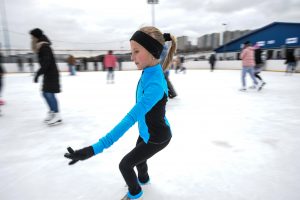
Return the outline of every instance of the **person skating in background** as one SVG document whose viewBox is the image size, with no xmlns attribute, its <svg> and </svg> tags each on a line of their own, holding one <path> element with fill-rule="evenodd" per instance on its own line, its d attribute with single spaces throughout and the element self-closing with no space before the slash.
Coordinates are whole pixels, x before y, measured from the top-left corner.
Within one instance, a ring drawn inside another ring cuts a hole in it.
<svg viewBox="0 0 300 200">
<path fill-rule="evenodd" d="M 32 41 L 32 51 L 38 55 L 38 60 L 40 67 L 36 74 L 34 78 L 34 83 L 38 83 L 39 76 L 43 75 L 43 81 L 42 92 L 44 99 L 45 97 L 46 102 L 49 107 L 49 111 L 47 117 L 44 121 L 49 125 L 54 125 L 58 124 L 62 122 L 60 115 L 58 106 L 58 102 L 55 96 L 55 94 L 60 92 L 59 76 L 59 72 L 57 67 L 55 58 L 52 51 L 51 46 L 50 48 L 51 43 L 50 41 L 40 28 L 36 28 L 32 30 L 31 29 L 30 33 Z"/>
<path fill-rule="evenodd" d="M 20 57 L 17 57 L 17 63 L 19 71 L 19 72 L 23 72 L 24 70 L 23 61 L 22 57 L 18 56 Z"/>
<path fill-rule="evenodd" d="M 242 60 L 242 77 L 241 75 L 242 81 L 242 89 L 241 87 L 240 91 L 245 91 L 247 90 L 246 85 L 246 74 L 248 73 L 250 76 L 253 82 L 253 85 L 249 88 L 254 89 L 261 90 L 261 84 L 260 86 L 254 75 L 254 69 L 255 63 L 254 52 L 255 48 L 250 45 L 252 44 L 248 41 L 247 40 L 244 44 L 243 49 L 240 55 L 240 59 Z"/>
<path fill-rule="evenodd" d="M 106 69 L 108 70 L 107 75 L 107 83 L 114 83 L 114 68 L 116 67 L 117 59 L 115 55 L 113 55 L 113 51 L 111 50 L 109 50 L 107 54 L 104 56 L 103 63 Z"/>
<path fill-rule="evenodd" d="M 28 61 L 28 66 L 31 74 L 34 75 L 34 69 L 33 58 L 31 57 L 29 57 L 27 61 Z"/>
<path fill-rule="evenodd" d="M 215 54 L 211 54 L 209 58 L 209 65 L 210 63 L 211 72 L 213 72 L 215 67 L 216 58 Z"/>
<path fill-rule="evenodd" d="M 261 87 L 263 87 L 266 83 L 262 78 L 260 74 L 263 69 L 263 68 L 265 64 L 262 58 L 262 52 L 261 48 L 257 48 L 256 50 L 255 48 L 255 61 L 254 74 L 256 78 L 260 81 Z"/>
<path fill-rule="evenodd" d="M 76 75 L 76 68 L 75 70 L 76 61 L 75 57 L 73 55 L 69 55 L 69 58 L 68 56 L 67 61 L 69 72 L 71 76 Z"/>
<path fill-rule="evenodd" d="M 175 91 L 174 87 L 169 78 L 170 71 L 168 67 L 164 72 L 165 78 L 167 82 L 168 88 L 168 97 L 171 98 L 175 98 L 177 95 L 176 91 Z M 163 67 L 163 64 L 167 55 L 168 51 L 168 47 L 169 48 L 167 44 L 165 44 L 162 52 L 160 58 L 160 63 Z"/>
<path fill-rule="evenodd" d="M 104 58 L 104 55 L 101 55 L 96 58 L 98 59 L 101 66 L 101 70 L 104 71 L 105 71 L 105 67 L 103 62 Z"/>
<path fill-rule="evenodd" d="M 93 58 L 94 70 L 94 71 L 98 71 L 98 57 L 97 56 Z"/>
<path fill-rule="evenodd" d="M 167 83 L 164 77 L 164 72 L 168 67 L 171 61 L 176 48 L 176 38 L 168 34 L 162 34 L 156 27 L 144 27 L 134 33 L 130 40 L 131 50 L 132 54 L 131 58 L 137 66 L 138 70 L 143 70 L 137 86 L 136 97 L 136 103 L 126 116 L 108 133 L 93 145 L 75 151 L 69 146 L 68 151 L 64 156 L 72 160 L 69 164 L 73 164 L 80 160 L 85 160 L 93 156 L 102 152 L 124 135 L 127 130 L 138 121 L 139 135 L 135 148 L 126 155 L 118 165 L 128 187 L 128 192 L 121 200 L 140 199 L 143 193 L 141 185 L 148 183 L 150 179 L 148 172 L 147 160 L 166 147 L 169 143 L 172 136 L 170 126 L 165 115 L 168 92 Z M 164 43 L 170 40 L 172 44 L 162 68 L 159 62 Z M 136 167 L 138 175 L 135 172 L 134 167 Z"/>
<path fill-rule="evenodd" d="M 5 72 L 4 70 L 3 63 L 3 56 L 0 50 L 0 106 L 3 105 L 4 105 L 4 100 L 2 98 L 3 80 L 3 76 Z"/>
<path fill-rule="evenodd" d="M 119 71 L 122 71 L 122 64 L 124 60 L 122 56 L 121 55 L 118 59 Z"/>
<path fill-rule="evenodd" d="M 82 61 L 83 65 L 83 70 L 86 71 L 88 70 L 88 61 L 86 57 L 83 57 Z"/>
<path fill-rule="evenodd" d="M 186 68 L 185 68 L 183 63 L 185 62 L 185 59 L 183 55 L 182 56 L 178 55 L 176 60 L 176 64 L 175 73 L 181 72 L 185 74 L 186 72 Z"/>
<path fill-rule="evenodd" d="M 296 66 L 297 64 L 296 62 L 296 58 L 294 54 L 294 50 L 290 48 L 289 47 L 286 51 L 286 57 L 285 64 L 287 65 L 286 68 L 286 75 L 290 75 L 288 74 L 292 75 L 296 70 Z"/>
</svg>

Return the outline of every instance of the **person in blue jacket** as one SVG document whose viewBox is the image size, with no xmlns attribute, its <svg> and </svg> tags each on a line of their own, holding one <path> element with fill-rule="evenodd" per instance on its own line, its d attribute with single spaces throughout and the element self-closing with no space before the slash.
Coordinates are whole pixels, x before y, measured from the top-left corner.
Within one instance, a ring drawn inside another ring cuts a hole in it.
<svg viewBox="0 0 300 200">
<path fill-rule="evenodd" d="M 137 140 L 136 146 L 120 161 L 119 168 L 128 187 L 128 193 L 121 199 L 125 200 L 140 199 L 143 193 L 141 185 L 148 183 L 150 179 L 148 172 L 147 160 L 168 145 L 172 136 L 169 123 L 165 115 L 166 111 L 166 105 L 168 98 L 168 90 L 167 83 L 164 76 L 164 72 L 170 64 L 176 49 L 176 41 L 175 37 L 167 33 L 163 33 L 155 27 L 149 26 L 140 29 L 134 33 L 130 40 L 131 52 L 131 58 L 137 66 L 138 69 L 142 71 L 141 77 L 137 85 L 136 98 L 136 103 L 124 118 L 109 132 L 96 143 L 92 145 L 75 151 L 70 147 L 67 148 L 68 152 L 64 156 L 72 161 L 68 164 L 73 164 L 80 160 L 85 160 L 93 156 L 102 152 L 123 136 L 126 131 L 138 121 L 139 136 Z M 166 41 L 170 41 L 172 43 L 162 67 L 159 61 L 163 46 Z M 135 174 L 134 167 L 136 167 L 138 174 Z"/>
</svg>

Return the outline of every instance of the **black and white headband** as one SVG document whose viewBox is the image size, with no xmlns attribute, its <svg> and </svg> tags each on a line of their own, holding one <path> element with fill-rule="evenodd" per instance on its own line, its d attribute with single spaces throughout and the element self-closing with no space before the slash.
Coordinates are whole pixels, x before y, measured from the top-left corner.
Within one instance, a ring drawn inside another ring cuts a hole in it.
<svg viewBox="0 0 300 200">
<path fill-rule="evenodd" d="M 157 59 L 159 59 L 163 49 L 163 45 L 155 39 L 147 34 L 141 31 L 136 31 L 131 38 L 130 41 L 133 40 L 138 43 L 142 46 L 148 51 Z M 169 33 L 164 33 L 166 34 L 163 34 L 165 41 L 171 41 L 171 37 Z"/>
</svg>

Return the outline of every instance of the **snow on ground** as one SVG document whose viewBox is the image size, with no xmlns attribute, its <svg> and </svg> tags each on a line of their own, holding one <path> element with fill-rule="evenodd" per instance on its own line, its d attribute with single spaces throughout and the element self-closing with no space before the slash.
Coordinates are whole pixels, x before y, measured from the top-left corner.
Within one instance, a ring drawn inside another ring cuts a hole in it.
<svg viewBox="0 0 300 200">
<path fill-rule="evenodd" d="M 252 91 L 240 92 L 240 71 L 216 71 L 212 73 L 205 70 L 191 70 L 184 74 L 175 74 L 172 70 L 170 78 L 179 96 L 168 101 L 167 116 L 171 125 L 173 137 L 169 146 L 148 161 L 151 184 L 144 187 L 144 200 L 183 200 L 187 199 L 232 200 L 298 200 L 300 187 L 300 138 L 299 134 L 300 114 L 300 73 L 289 76 L 277 72 L 262 72 L 267 85 L 261 92 Z M 118 168 L 119 163 L 123 156 L 134 147 L 138 134 L 136 125 L 108 150 L 86 161 L 80 162 L 72 166 L 68 166 L 68 160 L 63 157 L 68 146 L 78 149 L 95 143 L 121 120 L 134 104 L 136 87 L 141 71 L 116 72 L 116 84 L 106 84 L 106 72 L 79 72 L 77 76 L 70 76 L 65 73 L 61 73 L 62 91 L 58 96 L 64 124 L 50 128 L 42 122 L 48 110 L 39 91 L 41 85 L 32 83 L 33 77 L 28 74 L 9 74 L 5 76 L 3 97 L 6 103 L 2 108 L 0 122 L 0 200 L 68 200 L 119 199 L 126 194 L 126 187 Z"/>
</svg>

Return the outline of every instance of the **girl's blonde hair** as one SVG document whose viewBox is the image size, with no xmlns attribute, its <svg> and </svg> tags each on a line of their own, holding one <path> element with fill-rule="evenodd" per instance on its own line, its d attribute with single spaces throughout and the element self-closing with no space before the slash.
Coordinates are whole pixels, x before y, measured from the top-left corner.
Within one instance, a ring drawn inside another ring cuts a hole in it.
<svg viewBox="0 0 300 200">
<path fill-rule="evenodd" d="M 163 36 L 163 34 L 160 30 L 155 27 L 151 26 L 147 26 L 139 29 L 141 31 L 149 35 L 155 39 L 163 45 L 165 44 L 165 40 Z M 164 71 L 168 69 L 172 61 L 174 55 L 176 51 L 176 39 L 172 34 L 171 36 L 171 46 L 168 51 L 168 53 L 164 61 L 163 66 L 162 66 Z"/>
</svg>

